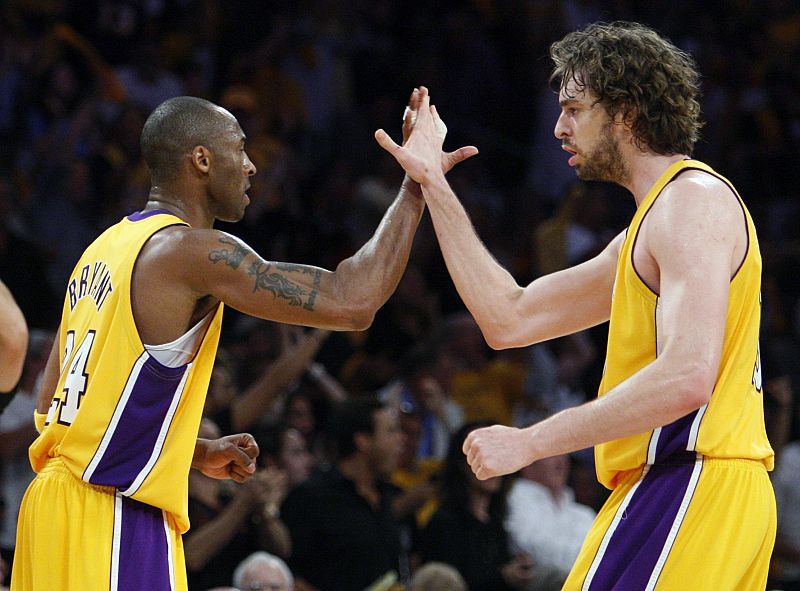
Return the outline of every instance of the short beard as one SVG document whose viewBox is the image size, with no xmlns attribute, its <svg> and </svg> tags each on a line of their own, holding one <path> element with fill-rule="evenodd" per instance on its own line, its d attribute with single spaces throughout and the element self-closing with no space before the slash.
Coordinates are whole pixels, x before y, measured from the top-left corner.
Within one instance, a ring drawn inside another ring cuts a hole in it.
<svg viewBox="0 0 800 591">
<path fill-rule="evenodd" d="M 630 179 L 630 172 L 623 160 L 618 141 L 612 133 L 613 122 L 609 121 L 604 125 L 599 142 L 592 152 L 585 156 L 583 166 L 576 171 L 579 178 L 586 181 L 598 181 L 611 182 L 623 185 Z"/>
</svg>

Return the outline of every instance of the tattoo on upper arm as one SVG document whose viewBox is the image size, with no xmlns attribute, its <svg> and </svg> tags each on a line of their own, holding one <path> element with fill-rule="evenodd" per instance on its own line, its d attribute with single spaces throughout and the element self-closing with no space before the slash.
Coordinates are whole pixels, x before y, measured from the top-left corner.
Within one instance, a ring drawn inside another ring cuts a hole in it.
<svg viewBox="0 0 800 591">
<path fill-rule="evenodd" d="M 283 264 L 274 264 L 256 260 L 248 267 L 248 274 L 255 278 L 253 291 L 265 290 L 271 292 L 274 298 L 287 299 L 290 306 L 302 306 L 308 310 L 313 310 L 321 273 L 320 269 L 313 269 L 299 265 Z M 299 271 L 305 274 L 314 274 L 314 287 L 310 292 L 290 280 L 283 274 L 271 271 L 273 267 L 281 271 Z M 303 302 L 304 296 L 308 296 L 307 300 Z"/>
<path fill-rule="evenodd" d="M 219 261 L 223 261 L 233 269 L 237 269 L 243 259 L 250 251 L 238 241 L 229 237 L 222 237 L 218 240 L 225 245 L 230 245 L 230 248 L 222 248 L 218 250 L 212 250 L 209 254 L 209 259 L 214 263 Z"/>
</svg>

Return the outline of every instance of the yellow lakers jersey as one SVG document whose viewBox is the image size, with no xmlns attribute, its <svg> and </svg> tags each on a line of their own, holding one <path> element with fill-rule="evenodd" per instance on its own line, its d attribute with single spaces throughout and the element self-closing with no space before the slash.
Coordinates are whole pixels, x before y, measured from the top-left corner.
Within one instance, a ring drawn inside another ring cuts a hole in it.
<svg viewBox="0 0 800 591">
<path fill-rule="evenodd" d="M 175 367 L 162 364 L 146 350 L 135 325 L 131 301 L 132 277 L 140 249 L 154 233 L 170 225 L 186 224 L 166 211 L 137 212 L 109 228 L 87 248 L 72 273 L 65 298 L 60 329 L 60 376 L 42 433 L 29 449 L 32 467 L 38 473 L 51 457 L 59 456 L 76 477 L 96 485 L 115 487 L 121 494 L 170 512 L 180 532 L 188 529 L 188 476 L 221 328 L 222 304 L 208 318 L 193 357 Z"/>
<path fill-rule="evenodd" d="M 726 183 L 739 201 L 746 219 L 748 246 L 743 262 L 731 280 L 723 349 L 716 383 L 709 402 L 698 410 L 653 431 L 612 441 L 596 446 L 595 451 L 598 479 L 609 488 L 615 488 L 618 474 L 644 465 L 658 463 L 676 452 L 696 452 L 716 458 L 739 458 L 759 460 L 772 470 L 774 455 L 767 438 L 764 423 L 759 346 L 761 257 L 753 222 L 741 199 L 729 181 L 698 160 L 684 160 L 670 166 L 654 185 L 636 211 L 621 248 L 617 266 L 610 320 L 607 354 L 604 373 L 599 390 L 601 396 L 656 359 L 659 298 L 639 277 L 633 265 L 633 247 L 643 220 L 666 185 L 685 170 L 700 170 L 711 174 Z"/>
</svg>

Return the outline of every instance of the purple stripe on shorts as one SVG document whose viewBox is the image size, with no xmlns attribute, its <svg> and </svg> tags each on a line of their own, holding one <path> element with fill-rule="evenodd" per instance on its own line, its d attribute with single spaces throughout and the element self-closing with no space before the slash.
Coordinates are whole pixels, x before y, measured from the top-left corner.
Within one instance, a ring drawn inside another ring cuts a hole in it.
<svg viewBox="0 0 800 591">
<path fill-rule="evenodd" d="M 188 367 L 168 368 L 152 358 L 148 358 L 141 368 L 117 424 L 109 426 L 114 432 L 97 466 L 88 481 L 98 485 L 113 486 L 124 490 L 130 486 L 149 460 L 166 417 L 174 395 Z"/>
<path fill-rule="evenodd" d="M 589 587 L 589 591 L 637 591 L 644 590 L 655 567 L 677 515 L 694 470 L 694 464 L 663 466 L 656 464 L 651 467 L 635 492 L 612 536 Z"/>
<path fill-rule="evenodd" d="M 660 462 L 677 452 L 686 451 L 692 424 L 699 411 L 695 410 L 689 414 L 663 427 L 660 433 L 656 451 L 656 463 Z"/>
<path fill-rule="evenodd" d="M 127 220 L 135 222 L 140 221 L 157 214 L 165 214 L 174 215 L 173 213 L 167 210 L 161 209 L 157 209 L 155 210 L 141 211 L 135 212 L 127 216 Z"/>
<path fill-rule="evenodd" d="M 127 498 L 123 497 L 120 536 L 118 578 L 118 591 L 170 591 L 171 587 L 169 564 L 169 549 L 161 509 Z"/>
</svg>

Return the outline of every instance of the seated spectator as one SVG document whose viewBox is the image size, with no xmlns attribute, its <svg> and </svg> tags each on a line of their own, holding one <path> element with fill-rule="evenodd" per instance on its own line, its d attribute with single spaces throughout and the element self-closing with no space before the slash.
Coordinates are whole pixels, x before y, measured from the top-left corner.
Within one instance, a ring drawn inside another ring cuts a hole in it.
<svg viewBox="0 0 800 591">
<path fill-rule="evenodd" d="M 236 567 L 233 576 L 233 582 L 236 589 L 243 591 L 259 590 L 270 591 L 294 591 L 294 579 L 291 572 L 285 562 L 278 557 L 262 551 L 252 553 Z"/>
<path fill-rule="evenodd" d="M 237 389 L 236 371 L 231 357 L 223 353 L 218 354 L 208 392 L 204 414 L 214 420 L 219 426 L 223 433 L 233 433 L 247 430 L 258 424 L 264 417 L 268 410 L 286 394 L 291 384 L 301 376 L 311 365 L 314 357 L 330 332 L 325 330 L 313 329 L 306 332 L 300 331 L 293 331 L 295 339 L 283 339 L 279 356 L 269 363 L 261 364 L 264 368 L 254 381 L 239 393 Z"/>
<path fill-rule="evenodd" d="M 291 549 L 288 531 L 281 521 L 277 510 L 286 493 L 286 476 L 275 468 L 258 470 L 246 483 L 239 485 L 231 482 L 216 480 L 194 470 L 189 477 L 189 515 L 192 527 L 184 537 L 184 543 L 189 589 L 195 590 L 230 583 L 236 565 L 254 550 L 268 550 L 284 556 L 288 555 Z M 198 437 L 215 438 L 220 436 L 218 427 L 208 419 L 203 419 Z"/>
<path fill-rule="evenodd" d="M 396 468 L 402 445 L 402 437 L 396 412 L 373 398 L 360 398 L 338 404 L 330 423 L 334 462 L 329 468 L 314 473 L 309 479 L 290 491 L 281 508 L 281 516 L 289 529 L 293 548 L 289 563 L 298 581 L 298 586 L 308 585 L 321 591 L 361 591 L 386 575 L 397 577 L 402 565 L 399 528 L 392 511 L 392 503 L 398 491 L 386 481 Z"/>
<path fill-rule="evenodd" d="M 288 488 L 290 489 L 305 481 L 310 475 L 315 465 L 315 458 L 310 452 L 304 437 L 297 429 L 290 427 L 283 422 L 279 422 L 263 428 L 254 434 L 260 449 L 259 464 L 266 468 L 272 467 L 283 471 L 286 475 Z"/>
<path fill-rule="evenodd" d="M 467 591 L 467 587 L 463 578 L 455 568 L 447 564 L 439 562 L 429 562 L 417 569 L 411 579 L 410 584 L 409 591 Z"/>
<path fill-rule="evenodd" d="M 410 520 L 414 526 L 424 527 L 438 506 L 438 479 L 441 468 L 441 461 L 433 458 L 419 459 L 418 454 L 422 424 L 420 414 L 410 407 L 404 405 L 399 414 L 400 426 L 404 436 L 403 446 L 396 470 L 392 473 L 391 482 L 403 491 L 396 499 L 394 506 L 396 517 L 403 522 L 413 515 L 416 519 Z"/>
<path fill-rule="evenodd" d="M 465 311 L 448 315 L 441 328 L 443 353 L 450 357 L 454 367 L 449 387 L 449 396 L 464 410 L 464 420 L 472 422 L 484 420 L 511 426 L 516 407 L 522 402 L 526 368 L 521 364 L 510 359 L 507 353 L 503 356 L 495 354 L 488 346 L 479 327 L 472 316 Z"/>
<path fill-rule="evenodd" d="M 441 505 L 421 534 L 420 555 L 423 562 L 440 561 L 451 565 L 457 569 L 471 590 L 502 591 L 526 589 L 533 576 L 532 563 L 529 556 L 522 553 L 511 557 L 508 536 L 504 526 L 506 511 L 506 495 L 510 481 L 508 476 L 478 480 L 469 467 L 461 448 L 469 432 L 488 423 L 468 423 L 452 437 L 441 480 Z"/>
<path fill-rule="evenodd" d="M 402 409 L 410 409 L 420 416 L 420 430 L 416 452 L 420 459 L 442 460 L 446 454 L 450 438 L 464 423 L 464 413 L 462 407 L 450 398 L 442 381 L 448 372 L 446 356 L 433 344 L 426 344 L 415 349 L 404 360 L 400 378 L 388 384 L 380 390 L 380 398 Z"/>
<path fill-rule="evenodd" d="M 566 454 L 542 459 L 527 466 L 520 471 L 520 477 L 513 483 L 508 496 L 508 513 L 506 524 L 512 547 L 530 555 L 535 566 L 534 573 L 535 591 L 560 590 L 569 573 L 595 517 L 595 512 L 590 508 L 575 502 L 574 493 L 567 485 L 570 469 L 570 458 Z"/>
</svg>

